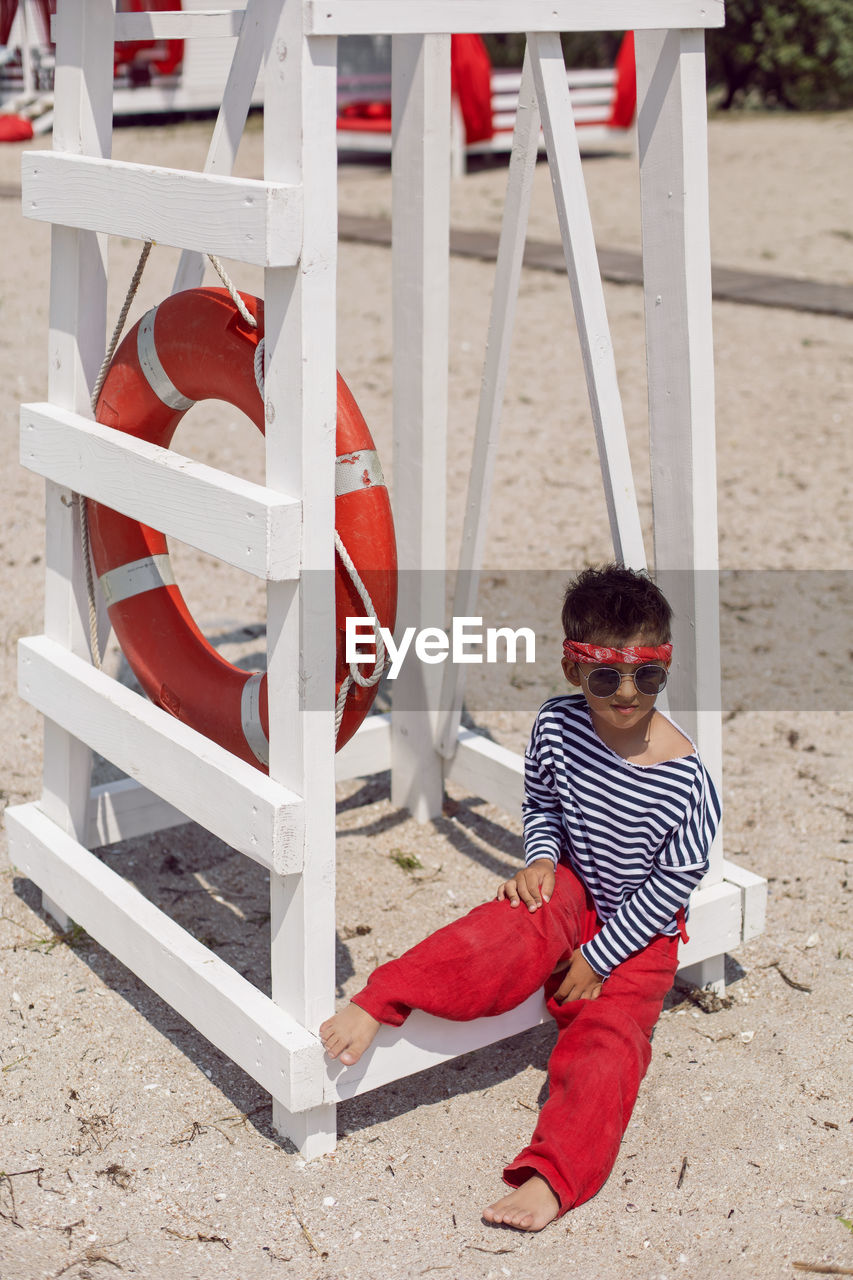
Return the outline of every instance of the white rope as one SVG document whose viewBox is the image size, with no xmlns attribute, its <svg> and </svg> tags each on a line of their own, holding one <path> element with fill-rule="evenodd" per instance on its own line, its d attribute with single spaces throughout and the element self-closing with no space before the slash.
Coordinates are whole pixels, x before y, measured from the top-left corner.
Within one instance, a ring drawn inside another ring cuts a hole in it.
<svg viewBox="0 0 853 1280">
<path fill-rule="evenodd" d="M 97 616 L 88 522 L 88 500 L 83 494 L 75 494 L 71 496 L 77 500 L 83 564 L 86 584 L 89 620 L 90 649 L 93 664 L 98 671 L 102 666 L 98 635 Z M 124 302 L 93 388 L 90 400 L 93 413 L 95 413 L 98 400 L 133 300 L 137 291 L 146 263 L 154 242 L 146 241 L 143 247 Z"/>
<path fill-rule="evenodd" d="M 336 551 L 354 586 L 373 624 L 375 640 L 375 666 L 370 676 L 363 676 L 355 662 L 349 663 L 349 673 L 342 683 L 335 706 L 335 743 L 337 741 L 349 691 L 354 683 L 363 688 L 370 688 L 378 684 L 390 662 L 386 652 L 376 611 L 369 594 L 358 572 L 336 529 L 334 536 Z"/>
<path fill-rule="evenodd" d="M 261 338 L 256 348 L 254 359 L 254 374 L 256 383 L 261 399 L 264 399 L 265 380 L 264 365 L 265 338 Z"/>
<path fill-rule="evenodd" d="M 251 327 L 257 328 L 257 320 L 251 315 L 219 258 L 212 254 L 207 254 L 208 258 L 225 286 L 242 317 Z"/>
<path fill-rule="evenodd" d="M 94 387 L 91 398 L 91 404 L 94 413 L 100 393 L 126 321 L 129 310 L 138 288 L 147 261 L 154 243 L 153 241 L 146 241 L 142 250 L 123 305 L 117 321 Z"/>
</svg>

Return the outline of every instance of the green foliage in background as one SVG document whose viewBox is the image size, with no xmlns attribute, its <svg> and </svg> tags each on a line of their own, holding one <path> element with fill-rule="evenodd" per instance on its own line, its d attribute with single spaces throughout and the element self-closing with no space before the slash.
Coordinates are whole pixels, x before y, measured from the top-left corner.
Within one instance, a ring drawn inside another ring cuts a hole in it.
<svg viewBox="0 0 853 1280">
<path fill-rule="evenodd" d="M 567 66 L 574 68 L 612 66 L 621 40 L 621 33 L 608 32 L 588 32 L 566 33 L 562 36 L 562 44 Z M 523 60 L 526 36 L 521 33 L 484 35 L 483 39 L 488 49 L 492 65 L 496 67 L 521 68 Z"/>
<path fill-rule="evenodd" d="M 723 89 L 722 109 L 752 98 L 765 105 L 797 109 L 830 109 L 853 105 L 853 0 L 726 0 L 726 27 L 706 32 L 709 85 Z"/>
</svg>

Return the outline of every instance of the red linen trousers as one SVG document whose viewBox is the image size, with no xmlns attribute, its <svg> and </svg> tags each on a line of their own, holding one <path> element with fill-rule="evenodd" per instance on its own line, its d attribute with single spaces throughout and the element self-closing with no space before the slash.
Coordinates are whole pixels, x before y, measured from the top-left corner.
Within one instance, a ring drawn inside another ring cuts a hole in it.
<svg viewBox="0 0 853 1280">
<path fill-rule="evenodd" d="M 523 904 L 513 909 L 506 900 L 488 902 L 439 930 L 396 959 L 379 967 L 353 1001 L 381 1023 L 399 1027 L 414 1008 L 448 1020 L 463 1021 L 500 1014 L 516 1006 L 544 985 L 549 1011 L 558 1025 L 558 1038 L 549 1061 L 549 1094 L 529 1144 L 503 1172 L 504 1181 L 515 1188 L 535 1173 L 545 1178 L 557 1197 L 562 1213 L 594 1196 L 609 1176 L 651 1056 L 650 1037 L 677 969 L 678 936 L 659 935 L 613 970 L 597 999 L 556 1003 L 553 997 L 572 952 L 602 927 L 585 886 L 571 870 L 559 864 L 552 900 L 531 914 Z"/>
</svg>

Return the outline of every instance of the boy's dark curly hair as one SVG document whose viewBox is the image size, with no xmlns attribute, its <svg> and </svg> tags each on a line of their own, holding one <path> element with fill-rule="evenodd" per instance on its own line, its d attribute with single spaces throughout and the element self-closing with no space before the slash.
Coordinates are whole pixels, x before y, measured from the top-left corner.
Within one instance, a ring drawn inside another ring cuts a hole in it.
<svg viewBox="0 0 853 1280">
<path fill-rule="evenodd" d="M 565 637 L 583 643 L 609 641 L 620 645 L 639 633 L 648 644 L 662 644 L 671 641 L 671 608 L 662 593 L 645 572 L 632 570 L 616 564 L 584 569 L 567 587 L 562 610 L 562 621 Z"/>
</svg>

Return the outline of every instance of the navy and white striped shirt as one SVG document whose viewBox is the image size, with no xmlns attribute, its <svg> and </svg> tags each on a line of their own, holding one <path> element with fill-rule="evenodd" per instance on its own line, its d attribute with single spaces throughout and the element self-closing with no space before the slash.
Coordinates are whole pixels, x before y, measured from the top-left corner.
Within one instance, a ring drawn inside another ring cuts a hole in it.
<svg viewBox="0 0 853 1280">
<path fill-rule="evenodd" d="M 595 731 L 585 699 L 581 694 L 552 698 L 539 709 L 525 759 L 524 843 L 526 864 L 543 857 L 567 863 L 588 888 L 603 928 L 580 949 L 591 967 L 602 976 L 645 945 L 658 933 L 676 934 L 676 915 L 708 868 L 708 853 L 720 819 L 720 802 L 712 782 L 696 753 L 648 766 L 627 762 L 603 743 Z"/>
</svg>

